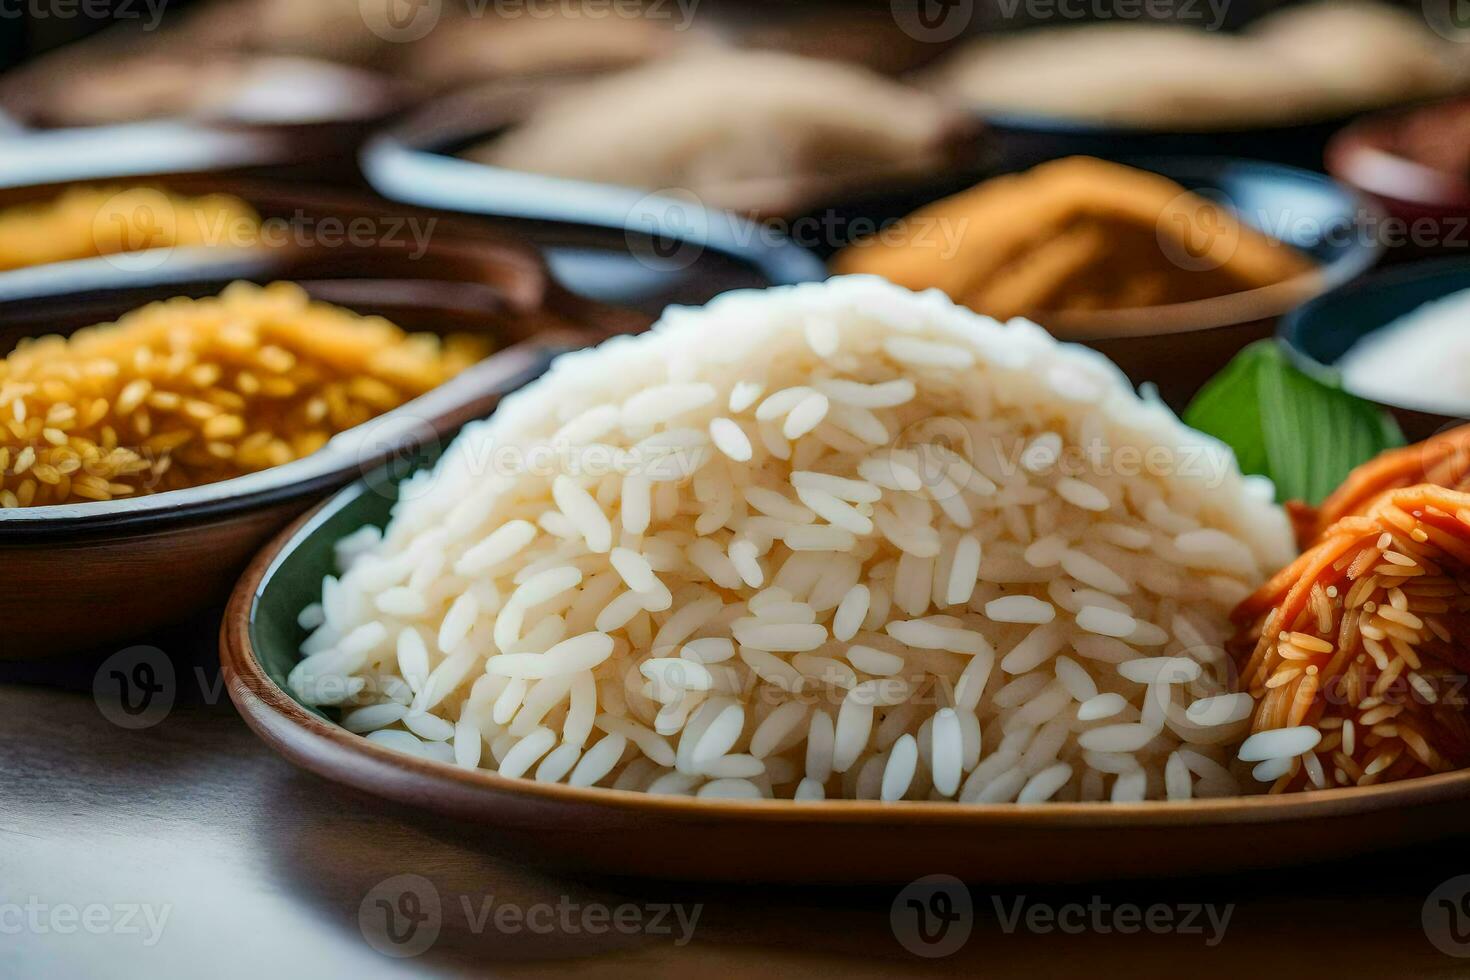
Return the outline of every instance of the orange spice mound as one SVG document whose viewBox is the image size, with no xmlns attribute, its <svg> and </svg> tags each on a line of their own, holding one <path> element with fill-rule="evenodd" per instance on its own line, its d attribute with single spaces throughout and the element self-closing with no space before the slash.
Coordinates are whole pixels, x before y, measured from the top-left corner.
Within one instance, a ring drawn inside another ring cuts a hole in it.
<svg viewBox="0 0 1470 980">
<path fill-rule="evenodd" d="M 1353 470 L 1342 484 L 1316 508 L 1297 502 L 1288 505 L 1302 548 L 1308 546 L 1342 518 L 1364 512 L 1375 499 L 1387 491 L 1423 483 L 1470 492 L 1470 425 L 1464 425 L 1416 444 L 1387 451 Z"/>
<path fill-rule="evenodd" d="M 1310 272 L 1315 266 L 1303 253 L 1242 223 L 1226 208 L 1157 174 L 1087 157 L 1072 157 L 1040 165 L 1026 172 L 998 177 L 918 210 L 876 236 L 853 243 L 832 260 L 836 273 L 873 273 L 914 290 L 934 287 L 976 310 L 1000 319 L 1065 311 L 1114 310 L 1195 301 L 1278 284 Z"/>
<path fill-rule="evenodd" d="M 1272 792 L 1385 782 L 1470 766 L 1470 720 L 1465 716 L 1466 676 L 1470 669 L 1470 494 L 1425 484 L 1390 491 L 1373 501 L 1364 514 L 1346 516 L 1331 527 L 1317 543 L 1238 606 L 1233 616 L 1243 629 L 1237 649 L 1242 686 L 1257 699 L 1252 732 L 1312 725 L 1323 737 L 1272 784 Z"/>
</svg>

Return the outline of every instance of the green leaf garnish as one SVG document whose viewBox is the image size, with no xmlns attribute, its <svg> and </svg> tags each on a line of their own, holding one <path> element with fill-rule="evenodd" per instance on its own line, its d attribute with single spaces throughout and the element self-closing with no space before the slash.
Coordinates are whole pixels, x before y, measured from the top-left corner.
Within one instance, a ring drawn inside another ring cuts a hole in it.
<svg viewBox="0 0 1470 980">
<path fill-rule="evenodd" d="M 1337 488 L 1352 469 L 1387 449 L 1406 443 L 1397 423 L 1385 411 L 1337 387 L 1322 382 L 1292 367 L 1280 345 L 1268 340 L 1246 347 L 1198 393 L 1183 415 L 1185 424 L 1220 439 L 1232 448 L 1242 471 L 1272 478 L 1279 500 L 1300 499 L 1315 505 Z"/>
</svg>

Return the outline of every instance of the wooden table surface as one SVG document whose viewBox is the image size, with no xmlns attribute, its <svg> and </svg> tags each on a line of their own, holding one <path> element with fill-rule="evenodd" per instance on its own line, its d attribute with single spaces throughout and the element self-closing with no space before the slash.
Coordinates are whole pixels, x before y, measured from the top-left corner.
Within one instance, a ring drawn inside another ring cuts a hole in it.
<svg viewBox="0 0 1470 980">
<path fill-rule="evenodd" d="M 1450 977 L 1470 974 L 1470 878 L 1435 892 L 1447 879 L 1470 874 L 1470 838 L 1366 857 L 1349 866 L 1309 867 L 1246 877 L 1094 883 L 1065 888 L 995 889 L 978 882 L 908 907 L 903 882 L 884 888 L 698 885 L 678 882 L 582 879 L 537 871 L 530 855 L 469 849 L 456 841 L 455 828 L 299 771 L 270 752 L 247 730 L 218 686 L 212 633 L 198 625 L 154 640 L 176 663 L 177 686 L 167 716 L 143 728 L 125 728 L 107 720 L 92 689 L 100 657 L 58 664 L 0 663 L 0 977 L 291 978 L 309 976 L 495 975 L 650 976 L 715 974 L 853 978 L 938 970 L 985 977 L 1098 975 L 1109 977 Z M 916 909 L 928 908 L 934 946 L 916 940 Z M 939 932 L 941 917 L 959 932 Z"/>
</svg>

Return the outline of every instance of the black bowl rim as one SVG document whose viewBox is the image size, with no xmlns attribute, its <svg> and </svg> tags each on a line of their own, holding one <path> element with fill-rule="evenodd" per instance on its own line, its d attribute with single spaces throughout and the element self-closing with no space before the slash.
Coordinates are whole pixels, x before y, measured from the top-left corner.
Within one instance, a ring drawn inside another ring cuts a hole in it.
<svg viewBox="0 0 1470 980">
<path fill-rule="evenodd" d="M 782 236 L 776 241 L 758 223 L 730 212 L 709 208 L 669 193 L 539 175 L 472 162 L 423 148 L 419 116 L 370 136 L 359 153 L 359 165 L 370 186 L 387 199 L 444 210 L 508 218 L 519 218 L 609 228 L 640 237 L 651 234 L 632 227 L 628 219 L 635 209 L 658 210 L 658 231 L 662 236 L 722 254 L 757 270 L 772 286 L 824 280 L 830 273 L 817 256 Z M 708 230 L 726 228 L 726 234 L 710 235 Z M 487 195 L 484 200 L 474 200 L 475 193 Z"/>
<path fill-rule="evenodd" d="M 4 133 L 9 149 L 26 151 L 34 155 L 24 160 L 11 156 L 0 167 L 0 190 L 112 180 L 143 180 L 179 174 L 199 174 L 284 163 L 292 159 L 291 138 L 279 128 L 219 125 L 196 120 L 162 119 L 83 128 L 47 129 L 23 129 L 16 133 Z M 145 137 L 148 145 L 136 153 L 119 154 L 117 140 L 122 137 Z"/>
<path fill-rule="evenodd" d="M 1470 264 L 1460 257 L 1445 257 L 1422 260 L 1390 268 L 1347 282 L 1304 303 L 1282 317 L 1276 333 L 1278 340 L 1299 368 L 1318 378 L 1335 382 L 1340 375 L 1335 362 L 1326 362 L 1316 356 L 1299 339 L 1305 324 L 1321 315 L 1325 310 L 1364 294 L 1443 277 L 1448 279 L 1457 274 L 1465 280 L 1462 288 L 1470 288 Z M 1396 404 L 1391 407 L 1421 412 L 1426 410 Z M 1457 417 L 1433 412 L 1426 412 L 1449 420 Z M 1374 331 L 1388 325 L 1384 323 L 1376 326 Z"/>
<path fill-rule="evenodd" d="M 1266 125 L 1238 125 L 1200 129 L 1154 128 L 1016 110 L 993 109 L 980 105 L 971 105 L 971 112 L 983 122 L 996 129 L 1061 136 L 1090 137 L 1110 137 L 1134 139 L 1182 139 L 1260 135 L 1286 135 L 1321 129 L 1332 129 L 1346 125 L 1368 110 L 1332 113 L 1291 122 Z M 1403 103 L 1396 108 L 1408 108 L 1419 103 Z"/>
</svg>

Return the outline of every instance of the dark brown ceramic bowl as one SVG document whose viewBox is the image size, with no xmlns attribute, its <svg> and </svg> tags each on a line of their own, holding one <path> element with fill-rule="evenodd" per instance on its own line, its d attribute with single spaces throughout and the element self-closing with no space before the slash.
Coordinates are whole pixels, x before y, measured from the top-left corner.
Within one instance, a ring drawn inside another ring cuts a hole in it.
<svg viewBox="0 0 1470 980">
<path fill-rule="evenodd" d="M 400 250 L 320 244 L 237 253 L 221 268 L 216 258 L 195 266 L 163 266 L 151 277 L 104 267 L 109 274 L 72 293 L 34 295 L 0 305 L 0 351 L 28 335 L 69 332 L 116 316 L 156 298 L 213 294 L 233 279 L 298 281 L 313 297 L 365 313 L 381 314 L 409 330 L 487 333 L 497 352 L 447 383 L 383 416 L 340 434 L 319 452 L 285 465 L 210 485 L 129 499 L 0 511 L 0 565 L 6 569 L 6 587 L 0 590 L 0 658 L 46 657 L 130 638 L 189 616 L 221 599 L 248 558 L 272 534 L 329 493 L 397 455 L 448 437 L 463 423 L 488 413 L 500 396 L 544 370 L 552 351 L 593 342 L 611 333 L 640 329 L 647 319 L 572 296 L 552 279 L 535 250 L 488 235 L 465 239 L 434 235 L 417 259 Z"/>
<path fill-rule="evenodd" d="M 582 873 L 754 882 L 897 882 L 941 871 L 970 880 L 1042 883 L 1246 871 L 1336 859 L 1461 833 L 1470 804 L 1470 770 L 1370 787 L 1291 795 L 1177 802 L 1013 804 L 739 801 L 697 799 L 540 783 L 420 759 L 383 748 L 293 700 L 283 687 L 305 633 L 296 622 L 299 610 L 319 597 L 322 576 L 332 570 L 332 543 L 364 523 L 383 524 L 393 497 L 390 485 L 371 479 L 349 487 L 278 535 L 253 561 L 232 595 L 220 636 L 225 687 L 241 714 L 261 738 L 295 764 L 327 778 L 457 822 L 459 835 L 544 865 Z"/>
<path fill-rule="evenodd" d="M 1206 130 L 1153 129 L 1030 113 L 978 110 L 978 114 L 996 140 L 999 154 L 1008 167 L 1030 166 L 1049 159 L 1078 154 L 1122 160 L 1142 156 L 1231 156 L 1280 163 L 1312 170 L 1320 169 L 1325 142 L 1352 117 L 1342 116 L 1273 125 Z"/>
</svg>

